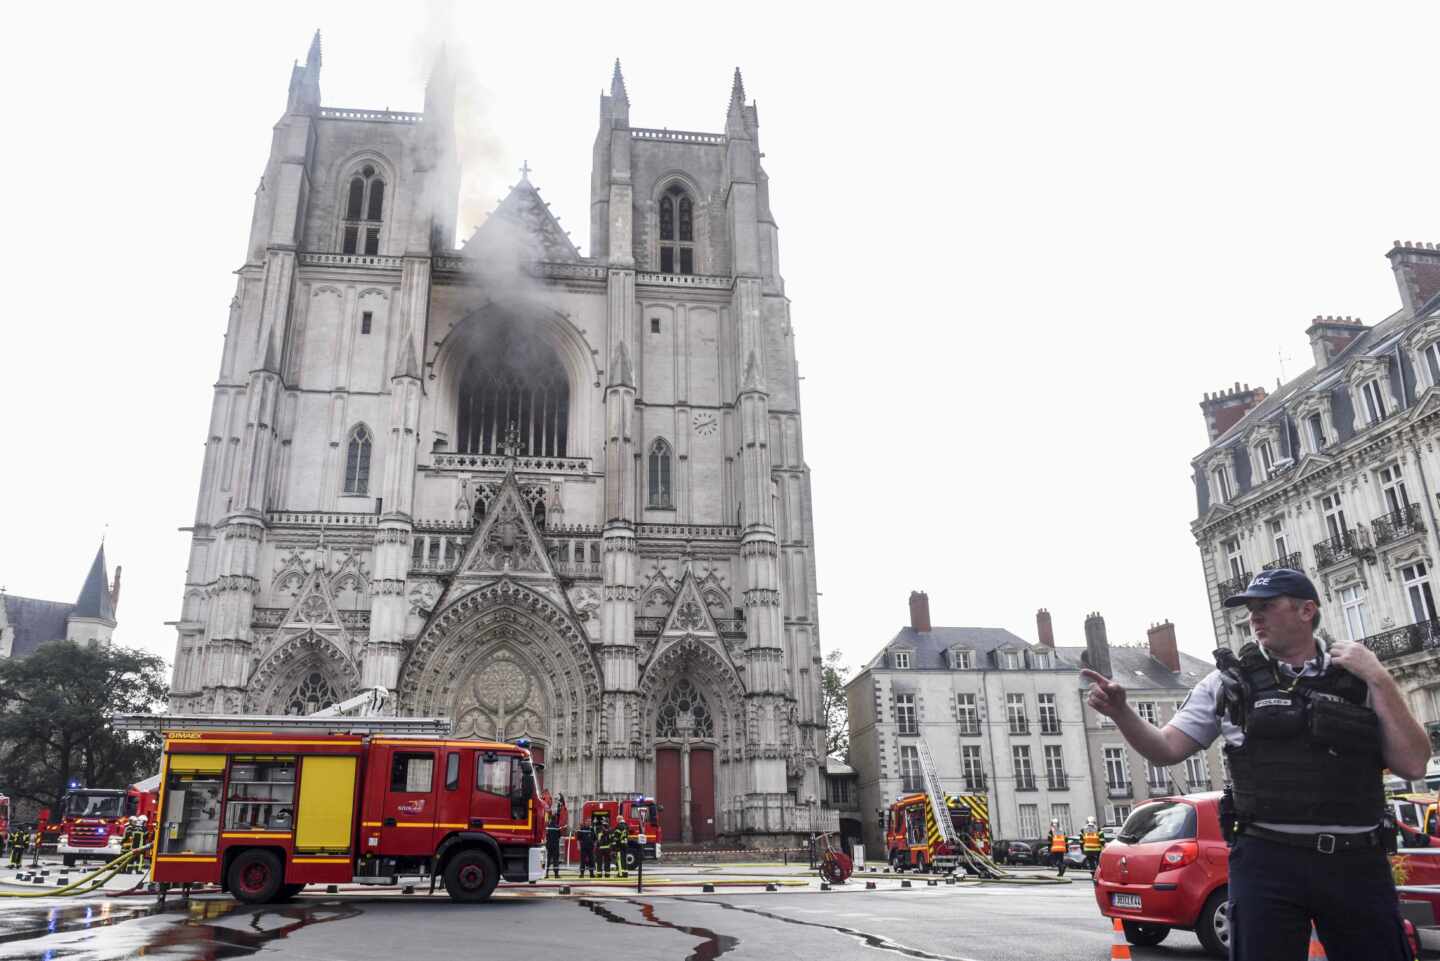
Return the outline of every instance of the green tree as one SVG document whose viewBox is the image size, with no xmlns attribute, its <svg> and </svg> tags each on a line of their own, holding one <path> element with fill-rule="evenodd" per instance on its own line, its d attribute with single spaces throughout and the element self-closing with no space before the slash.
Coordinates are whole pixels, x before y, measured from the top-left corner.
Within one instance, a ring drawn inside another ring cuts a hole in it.
<svg viewBox="0 0 1440 961">
<path fill-rule="evenodd" d="M 67 641 L 47 642 L 26 657 L 0 661 L 0 785 L 14 798 L 55 809 L 72 779 L 88 787 L 124 787 L 157 772 L 162 738 L 157 734 L 141 735 L 114 731 L 107 722 L 108 713 L 150 713 L 169 696 L 164 659 L 142 651 L 114 646 L 86 646 Z"/>
<path fill-rule="evenodd" d="M 822 668 L 822 701 L 826 726 L 826 755 L 839 757 L 848 764 L 850 745 L 848 706 L 845 689 L 850 669 L 842 663 L 842 652 L 833 649 L 825 658 Z"/>
</svg>

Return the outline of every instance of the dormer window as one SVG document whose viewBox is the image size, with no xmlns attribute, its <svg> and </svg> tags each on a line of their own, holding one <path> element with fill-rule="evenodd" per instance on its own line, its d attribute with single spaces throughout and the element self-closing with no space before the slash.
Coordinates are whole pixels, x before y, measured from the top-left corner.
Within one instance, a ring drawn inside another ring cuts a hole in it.
<svg viewBox="0 0 1440 961">
<path fill-rule="evenodd" d="M 1032 669 L 1041 670 L 1047 670 L 1053 667 L 1051 656 L 1049 651 L 1032 651 L 1030 657 L 1031 665 Z"/>
<path fill-rule="evenodd" d="M 1022 667 L 1020 651 L 998 651 L 998 661 L 1001 668 L 1007 670 L 1018 670 Z"/>
<path fill-rule="evenodd" d="M 958 670 L 974 670 L 974 651 L 967 649 L 956 648 L 950 650 L 950 660 L 952 668 Z"/>
<path fill-rule="evenodd" d="M 1432 386 L 1440 385 L 1440 340 L 1435 340 L 1428 344 L 1422 352 L 1423 366 L 1429 377 L 1429 381 Z"/>
<path fill-rule="evenodd" d="M 1385 401 L 1378 379 L 1371 379 L 1364 382 L 1361 386 L 1361 395 L 1368 425 L 1377 424 L 1387 416 Z"/>
<path fill-rule="evenodd" d="M 368 256 L 378 255 L 385 200 L 385 183 L 375 165 L 366 163 L 351 175 L 347 189 L 341 232 L 342 253 L 349 254 L 363 253 Z"/>
<path fill-rule="evenodd" d="M 693 274 L 695 257 L 694 242 L 694 204 L 688 192 L 680 184 L 671 184 L 660 199 L 659 207 L 660 273 Z"/>
<path fill-rule="evenodd" d="M 1214 485 L 1214 492 L 1217 503 L 1223 503 L 1228 502 L 1232 496 L 1231 480 L 1228 465 L 1222 464 L 1212 469 L 1212 478 Z"/>
<path fill-rule="evenodd" d="M 1327 442 L 1321 413 L 1316 413 L 1309 416 L 1305 421 L 1307 437 L 1311 452 L 1318 452 L 1324 449 Z"/>
<path fill-rule="evenodd" d="M 892 664 L 895 669 L 909 669 L 911 666 L 911 654 L 907 651 L 896 651 L 892 653 Z"/>
</svg>

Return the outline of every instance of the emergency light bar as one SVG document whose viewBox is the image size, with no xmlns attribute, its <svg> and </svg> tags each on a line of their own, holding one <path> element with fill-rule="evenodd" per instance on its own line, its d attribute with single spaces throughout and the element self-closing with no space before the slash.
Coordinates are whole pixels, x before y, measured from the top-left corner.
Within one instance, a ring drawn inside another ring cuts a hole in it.
<svg viewBox="0 0 1440 961">
<path fill-rule="evenodd" d="M 108 717 L 112 728 L 118 731 L 161 733 L 172 731 L 223 731 L 232 730 L 288 732 L 292 731 L 446 737 L 454 731 L 451 719 L 442 717 L 384 717 L 306 716 L 127 714 L 113 714 Z"/>
</svg>

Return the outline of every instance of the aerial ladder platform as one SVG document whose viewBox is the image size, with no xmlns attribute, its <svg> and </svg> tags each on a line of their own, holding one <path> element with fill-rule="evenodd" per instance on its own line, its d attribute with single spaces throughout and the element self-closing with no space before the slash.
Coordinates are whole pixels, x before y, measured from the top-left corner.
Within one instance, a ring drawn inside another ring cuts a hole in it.
<svg viewBox="0 0 1440 961">
<path fill-rule="evenodd" d="M 308 715 L 144 714 L 112 714 L 109 719 L 114 730 L 161 734 L 172 731 L 237 731 L 302 732 L 337 734 L 377 734 L 393 736 L 448 737 L 453 731 L 452 719 L 441 717 L 398 717 L 381 714 L 389 698 L 385 688 L 371 688 L 355 696 Z"/>
</svg>

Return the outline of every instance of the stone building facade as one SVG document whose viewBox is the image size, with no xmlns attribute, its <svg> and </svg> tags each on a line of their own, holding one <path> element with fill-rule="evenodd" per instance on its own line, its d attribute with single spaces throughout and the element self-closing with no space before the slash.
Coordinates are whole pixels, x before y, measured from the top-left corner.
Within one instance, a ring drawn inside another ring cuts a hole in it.
<svg viewBox="0 0 1440 961">
<path fill-rule="evenodd" d="M 1383 658 L 1408 695 L 1417 717 L 1433 725 L 1440 721 L 1440 630 L 1436 622 L 1434 567 L 1440 542 L 1437 508 L 1440 483 L 1440 251 L 1436 245 L 1396 242 L 1387 255 L 1399 287 L 1400 309 L 1371 325 L 1351 317 L 1318 317 L 1307 327 L 1314 365 L 1273 392 L 1239 386 L 1205 397 L 1201 404 L 1209 437 L 1208 447 L 1192 461 L 1198 506 L 1192 530 L 1199 548 L 1217 641 L 1235 648 L 1250 638 L 1245 609 L 1223 609 L 1222 599 L 1242 589 L 1254 571 L 1281 566 L 1303 569 L 1320 590 L 1323 637 L 1364 641 Z"/>
<path fill-rule="evenodd" d="M 850 681 L 846 688 L 851 734 L 851 762 L 857 773 L 864 842 L 872 860 L 885 848 L 878 815 L 900 794 L 922 789 L 919 743 L 923 738 L 947 793 L 988 793 L 994 838 L 1036 838 L 1053 817 L 1072 830 L 1096 813 L 1076 661 L 1048 643 L 1031 644 L 1005 629 L 931 626 L 928 595 L 916 591 L 910 598 L 911 621 Z"/>
<path fill-rule="evenodd" d="M 178 632 L 172 706 L 177 711 L 305 713 L 370 686 L 390 689 L 402 714 L 452 716 L 461 735 L 532 739 L 549 788 L 574 799 L 654 792 L 665 807 L 666 841 L 792 836 L 824 825 L 822 722 L 813 536 L 794 343 L 754 109 L 736 72 L 722 131 L 703 133 L 633 127 L 619 63 L 603 96 L 593 154 L 590 256 L 581 256 L 525 173 L 487 222 L 455 249 L 458 171 L 451 72 L 440 62 L 427 85 L 423 114 L 321 106 L 318 34 L 304 66 L 297 65 L 257 196 L 249 243 L 227 319 Z"/>
</svg>

